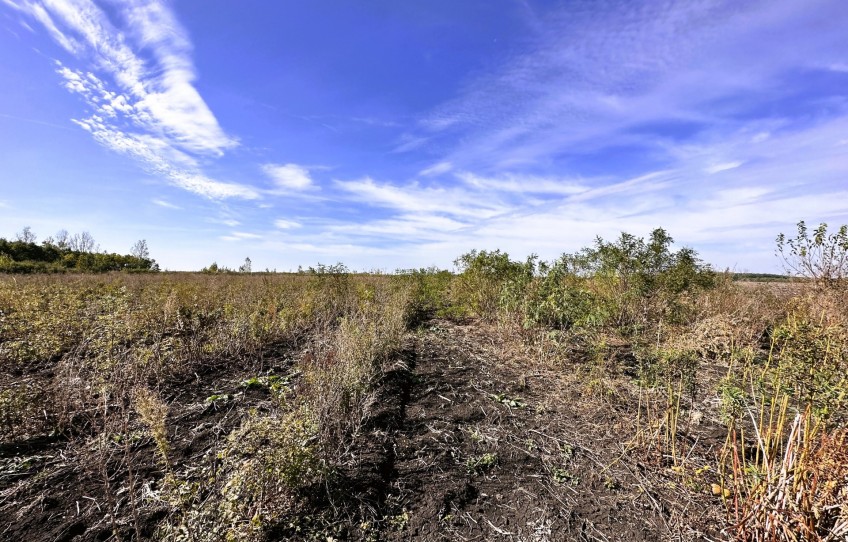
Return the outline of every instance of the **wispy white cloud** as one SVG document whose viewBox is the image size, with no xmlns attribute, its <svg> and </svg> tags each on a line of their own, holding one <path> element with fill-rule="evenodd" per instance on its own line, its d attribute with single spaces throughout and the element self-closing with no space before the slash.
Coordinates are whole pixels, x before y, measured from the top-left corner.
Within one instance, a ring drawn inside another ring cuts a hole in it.
<svg viewBox="0 0 848 542">
<path fill-rule="evenodd" d="M 238 144 L 236 139 L 226 134 L 194 85 L 196 75 L 191 56 L 191 44 L 186 32 L 166 4 L 158 0 L 130 0 L 115 4 L 107 11 L 91 0 L 3 0 L 9 5 L 40 22 L 59 45 L 88 66 L 86 70 L 72 68 L 60 63 L 57 69 L 66 89 L 83 97 L 94 112 L 88 117 L 74 120 L 104 146 L 140 160 L 145 167 L 179 187 L 213 199 L 258 197 L 258 192 L 247 186 L 208 179 L 199 169 L 195 155 L 217 157 Z"/>
<path fill-rule="evenodd" d="M 60 30 L 54 21 L 52 16 L 44 6 L 37 2 L 16 0 L 2 0 L 8 5 L 31 16 L 41 24 L 42 24 L 54 40 L 71 53 L 77 54 L 81 52 L 83 47 L 75 38 L 68 36 Z"/>
<path fill-rule="evenodd" d="M 127 133 L 108 124 L 103 116 L 95 114 L 86 119 L 73 121 L 91 134 L 95 140 L 106 147 L 139 160 L 148 170 L 163 177 L 176 186 L 197 194 L 213 199 L 239 198 L 244 199 L 255 199 L 259 197 L 259 193 L 251 187 L 243 184 L 223 182 L 208 178 L 193 166 L 194 160 L 184 153 L 172 147 L 160 138 L 146 134 Z"/>
<path fill-rule="evenodd" d="M 66 124 L 59 124 L 42 120 L 30 118 L 21 117 L 4 113 L 0 113 L 0 118 L 4 118 L 43 126 L 65 130 L 74 130 L 76 129 Z"/>
<path fill-rule="evenodd" d="M 186 33 L 166 5 L 157 0 L 131 0 L 120 3 L 115 23 L 93 0 L 12 1 L 12 5 L 47 24 L 51 34 L 69 52 L 92 62 L 96 68 L 112 78 L 129 106 L 127 110 L 133 112 L 131 120 L 142 127 L 165 136 L 175 145 L 190 151 L 220 155 L 224 150 L 238 144 L 233 138 L 226 135 L 193 84 L 196 76 L 190 56 L 191 45 Z M 152 53 L 147 59 L 139 53 L 142 48 Z"/>
<path fill-rule="evenodd" d="M 401 126 L 401 123 L 395 121 L 372 117 L 351 117 L 350 119 L 351 121 L 368 125 L 381 127 L 386 128 L 393 128 Z"/>
<path fill-rule="evenodd" d="M 411 134 L 405 133 L 400 138 L 398 142 L 392 150 L 395 153 L 403 153 L 415 150 L 426 144 L 430 139 L 430 137 L 415 136 Z"/>
<path fill-rule="evenodd" d="M 252 240 L 261 239 L 262 235 L 257 234 L 248 232 L 233 232 L 226 236 L 221 236 L 220 239 L 226 241 L 235 241 Z"/>
<path fill-rule="evenodd" d="M 356 200 L 371 205 L 395 210 L 406 213 L 437 213 L 447 215 L 469 217 L 484 219 L 507 211 L 508 207 L 490 198 L 481 199 L 474 194 L 458 188 L 425 187 L 415 184 L 400 186 L 387 183 L 380 184 L 368 177 L 359 180 L 347 181 L 335 181 L 336 186 Z"/>
<path fill-rule="evenodd" d="M 274 225 L 277 229 L 286 230 L 298 228 L 302 227 L 301 223 L 295 221 L 283 219 L 278 219 L 274 221 Z"/>
<path fill-rule="evenodd" d="M 549 233 L 556 236 L 558 245 L 563 248 L 564 236 L 571 237 L 577 230 L 563 228 L 575 221 L 590 224 L 597 223 L 600 206 L 616 201 L 631 201 L 620 206 L 631 214 L 651 211 L 650 205 L 632 202 L 632 195 L 647 196 L 655 204 L 662 199 L 658 195 L 674 176 L 674 172 L 660 171 L 638 177 L 608 184 L 601 183 L 598 179 L 577 180 L 508 173 L 495 177 L 488 177 L 466 172 L 455 173 L 462 184 L 454 187 L 427 187 L 416 184 L 398 185 L 377 182 L 370 178 L 353 181 L 336 181 L 335 185 L 360 203 L 390 213 L 374 213 L 377 217 L 371 220 L 326 225 L 323 230 L 333 235 L 335 239 L 356 242 L 369 246 L 397 245 L 431 247 L 447 242 L 450 246 L 479 247 L 474 239 L 490 240 L 480 235 L 501 224 L 507 229 L 526 223 L 532 217 L 545 217 L 547 231 L 541 236 L 519 228 L 526 237 L 522 246 L 533 251 L 542 250 L 549 246 L 542 238 Z M 484 245 L 490 249 L 501 245 Z M 509 233 L 502 240 L 513 238 Z"/>
<path fill-rule="evenodd" d="M 713 174 L 733 169 L 740 167 L 744 163 L 741 161 L 734 161 L 730 162 L 726 162 L 713 165 L 710 166 L 705 169 L 705 172 L 709 174 Z"/>
<path fill-rule="evenodd" d="M 334 260 L 342 259 L 353 256 L 360 257 L 364 255 L 370 257 L 387 257 L 394 253 L 392 249 L 369 246 L 365 246 L 356 243 L 298 242 L 274 241 L 265 241 L 260 247 L 275 252 L 300 253 L 322 257 L 327 257 Z"/>
<path fill-rule="evenodd" d="M 169 172 L 168 175 L 172 182 L 177 186 L 212 199 L 221 199 L 236 198 L 252 200 L 260 197 L 258 192 L 250 186 L 236 183 L 223 182 L 211 179 L 202 174 L 186 172 Z"/>
<path fill-rule="evenodd" d="M 466 184 L 479 190 L 485 190 L 523 194 L 572 195 L 587 191 L 588 187 L 575 180 L 567 179 L 559 179 L 534 175 L 530 175 L 511 173 L 506 173 L 493 177 L 486 177 L 467 172 L 458 172 L 456 177 Z"/>
<path fill-rule="evenodd" d="M 300 191 L 315 188 L 313 181 L 307 168 L 299 165 L 290 163 L 286 164 L 269 164 L 262 165 L 263 172 L 274 182 L 276 188 L 283 191 Z"/>
<path fill-rule="evenodd" d="M 341 239 L 350 240 L 361 245 L 372 246 L 382 246 L 388 243 L 392 246 L 403 245 L 419 245 L 437 242 L 447 242 L 453 239 L 467 239 L 475 229 L 476 224 L 433 214 L 423 213 L 421 214 L 404 214 L 385 219 L 372 220 L 362 224 L 328 225 L 325 230 Z M 384 263 L 399 265 L 401 261 Z"/>
<path fill-rule="evenodd" d="M 178 210 L 182 208 L 163 199 L 157 199 L 150 200 L 154 204 L 161 207 L 169 209 Z"/>
<path fill-rule="evenodd" d="M 419 176 L 429 176 L 440 175 L 449 172 L 453 169 L 453 165 L 447 161 L 443 161 L 435 164 L 419 172 Z"/>
<path fill-rule="evenodd" d="M 233 228 L 242 224 L 241 221 L 234 218 L 229 218 L 225 216 L 223 217 L 208 217 L 203 220 L 206 222 L 216 224 L 221 224 Z"/>
</svg>

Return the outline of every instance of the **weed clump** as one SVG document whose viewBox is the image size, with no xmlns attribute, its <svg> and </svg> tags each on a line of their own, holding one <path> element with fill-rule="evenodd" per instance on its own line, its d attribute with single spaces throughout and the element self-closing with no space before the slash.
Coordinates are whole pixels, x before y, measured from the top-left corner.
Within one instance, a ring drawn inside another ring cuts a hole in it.
<svg viewBox="0 0 848 542">
<path fill-rule="evenodd" d="M 169 456 L 170 452 L 170 446 L 168 440 L 168 432 L 166 423 L 168 412 L 168 406 L 156 393 L 146 388 L 140 388 L 135 391 L 134 402 L 135 409 L 141 420 L 151 433 L 161 460 L 166 470 L 170 473 L 171 469 Z"/>
<path fill-rule="evenodd" d="M 222 475 L 225 479 L 221 492 L 220 514 L 227 526 L 226 540 L 251 540 L 290 511 L 298 492 L 320 481 L 326 473 L 326 464 L 321 460 L 317 442 L 317 429 L 306 411 L 297 410 L 283 414 L 266 416 L 253 414 L 235 431 L 228 436 L 226 445 L 220 456 L 222 463 Z"/>
</svg>

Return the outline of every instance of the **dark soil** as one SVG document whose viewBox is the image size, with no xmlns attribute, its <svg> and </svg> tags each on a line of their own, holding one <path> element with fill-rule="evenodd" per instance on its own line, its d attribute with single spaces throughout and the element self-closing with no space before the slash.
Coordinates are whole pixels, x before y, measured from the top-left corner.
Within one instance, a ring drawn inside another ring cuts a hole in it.
<svg viewBox="0 0 848 542">
<path fill-rule="evenodd" d="M 638 406 L 626 368 L 608 382 L 610 393 L 590 393 L 578 363 L 547 369 L 516 352 L 507 334 L 479 323 L 461 324 L 436 320 L 427 323 L 410 338 L 408 349 L 385 367 L 365 424 L 337 459 L 342 466 L 327 482 L 306 492 L 287 518 L 266 534 L 269 540 L 439 540 L 584 541 L 723 540 L 724 508 L 709 491 L 709 476 L 684 475 L 670 469 L 666 459 L 646 445 L 632 442 Z M 150 438 L 143 438 L 128 447 L 119 443 L 107 444 L 108 454 L 99 454 L 85 438 L 42 438 L 0 444 L 0 540 L 38 542 L 115 540 L 114 531 L 124 540 L 152 537 L 157 524 L 169 514 L 168 506 L 151 504 L 145 497 L 165 476 Z M 270 401 L 268 389 L 242 386 L 244 380 L 256 374 L 256 368 L 217 367 L 162 392 L 172 407 L 168 422 L 173 443 L 173 469 L 185 474 L 205 460 L 253 407 L 262 410 Z M 680 440 L 690 443 L 688 464 L 712 464 L 724 437 L 718 425 L 707 422 L 681 430 Z M 280 356 L 275 373 L 283 374 L 292 367 Z M 143 505 L 132 513 L 130 496 Z M 109 508 L 122 511 L 113 521 Z"/>
<path fill-rule="evenodd" d="M 504 350 L 496 331 L 479 326 L 433 321 L 422 328 L 406 356 L 384 374 L 369 424 L 355 440 L 348 468 L 327 491 L 300 511 L 298 529 L 281 529 L 271 534 L 273 539 L 333 540 L 512 540 L 516 541 L 597 540 L 720 540 L 724 514 L 719 501 L 700 487 L 695 494 L 664 468 L 653 464 L 646 452 L 628 446 L 637 407 L 582 397 L 586 385 L 557 371 L 543 371 L 503 359 Z M 692 452 L 709 453 L 722 443 L 718 427 L 704 427 L 700 445 Z M 305 516 L 312 528 L 302 528 Z"/>
<path fill-rule="evenodd" d="M 138 424 L 128 426 L 120 433 L 111 419 L 114 431 L 105 430 L 105 440 L 101 441 L 84 432 L 0 443 L 0 541 L 62 542 L 152 539 L 157 526 L 172 510 L 170 506 L 149 497 L 166 475 L 152 440 Z M 181 474 L 192 471 L 210 451 L 214 452 L 222 440 L 241 423 L 246 411 L 251 408 L 263 409 L 269 401 L 269 391 L 260 387 L 245 387 L 242 382 L 258 373 L 256 367 L 211 365 L 183 380 L 176 380 L 160 392 L 171 408 L 167 422 L 171 447 L 170 461 L 175 471 Z M 129 442 L 117 438 L 119 434 L 130 434 Z M 278 372 L 285 369 L 285 360 L 279 360 Z"/>
</svg>

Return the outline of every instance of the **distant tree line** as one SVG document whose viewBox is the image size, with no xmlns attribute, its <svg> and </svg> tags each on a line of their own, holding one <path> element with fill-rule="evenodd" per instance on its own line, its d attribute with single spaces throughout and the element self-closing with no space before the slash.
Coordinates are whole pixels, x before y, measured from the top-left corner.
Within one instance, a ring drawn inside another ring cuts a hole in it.
<svg viewBox="0 0 848 542">
<path fill-rule="evenodd" d="M 45 239 L 39 244 L 36 236 L 29 226 L 17 233 L 14 240 L 0 239 L 0 273 L 50 273 L 79 272 L 98 273 L 114 271 L 139 272 L 159 271 L 158 264 L 151 258 L 146 240 L 140 240 L 133 245 L 129 254 L 124 255 L 102 251 L 89 232 L 84 232 L 72 235 L 65 230 L 61 230 L 54 235 Z"/>
<path fill-rule="evenodd" d="M 796 278 L 786 274 L 758 273 L 741 272 L 739 273 L 735 272 L 730 274 L 733 281 L 755 282 L 788 282 Z"/>
<path fill-rule="evenodd" d="M 237 271 L 225 266 L 219 266 L 216 261 L 206 267 L 202 268 L 200 272 L 205 274 L 234 273 L 252 273 L 252 262 L 250 258 L 246 256 L 244 263 L 239 267 Z"/>
</svg>

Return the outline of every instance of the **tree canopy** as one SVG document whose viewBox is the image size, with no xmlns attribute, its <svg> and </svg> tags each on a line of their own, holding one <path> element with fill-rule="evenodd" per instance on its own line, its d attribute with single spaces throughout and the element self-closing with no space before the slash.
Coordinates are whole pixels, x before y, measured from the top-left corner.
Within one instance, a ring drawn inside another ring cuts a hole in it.
<svg viewBox="0 0 848 542">
<path fill-rule="evenodd" d="M 91 272 L 95 273 L 115 271 L 140 272 L 158 271 L 158 264 L 150 257 L 146 241 L 142 240 L 133 245 L 132 254 L 125 255 L 96 251 L 97 246 L 91 234 L 87 232 L 71 236 L 64 230 L 59 231 L 55 238 L 49 237 L 39 244 L 35 243 L 36 237 L 29 227 L 25 227 L 17 236 L 15 240 L 0 239 L 0 273 L 38 273 Z"/>
</svg>

